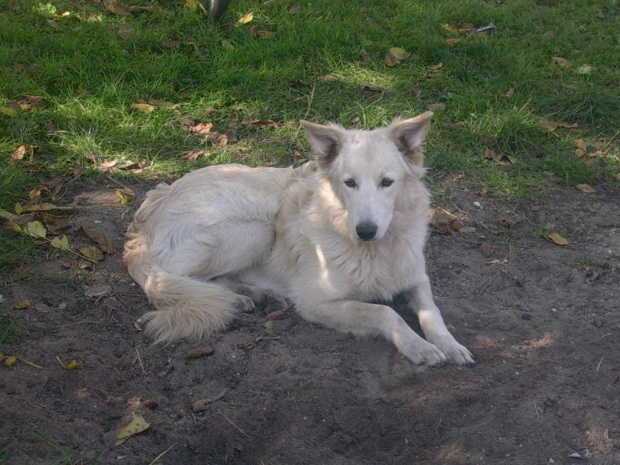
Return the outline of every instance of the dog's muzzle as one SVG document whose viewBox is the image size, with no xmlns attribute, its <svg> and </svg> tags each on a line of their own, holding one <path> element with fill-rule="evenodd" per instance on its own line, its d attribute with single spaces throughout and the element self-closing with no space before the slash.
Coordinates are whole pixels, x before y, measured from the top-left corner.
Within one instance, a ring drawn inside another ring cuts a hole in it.
<svg viewBox="0 0 620 465">
<path fill-rule="evenodd" d="M 377 231 L 377 225 L 374 223 L 369 221 L 365 221 L 360 223 L 356 227 L 356 233 L 360 240 L 367 241 L 373 240 L 375 238 Z"/>
</svg>

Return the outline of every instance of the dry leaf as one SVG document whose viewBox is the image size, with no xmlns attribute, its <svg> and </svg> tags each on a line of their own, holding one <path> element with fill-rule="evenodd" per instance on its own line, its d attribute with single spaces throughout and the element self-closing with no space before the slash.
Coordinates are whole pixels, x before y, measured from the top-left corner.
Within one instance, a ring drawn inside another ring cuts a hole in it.
<svg viewBox="0 0 620 465">
<path fill-rule="evenodd" d="M 168 49 L 175 49 L 179 47 L 180 47 L 181 43 L 182 43 L 180 39 L 172 38 L 168 39 L 161 41 L 162 46 Z"/>
<path fill-rule="evenodd" d="M 249 12 L 251 13 L 248 13 L 237 20 L 236 25 L 237 26 L 249 23 L 253 20 L 254 16 L 253 17 L 253 12 Z"/>
<path fill-rule="evenodd" d="M 206 155 L 206 151 L 203 149 L 192 149 L 180 155 L 179 158 L 186 161 L 195 161 L 200 157 L 204 155 Z"/>
<path fill-rule="evenodd" d="M 457 44 L 460 40 L 461 39 L 451 38 L 446 40 L 446 44 L 452 46 Z"/>
<path fill-rule="evenodd" d="M 515 90 L 514 88 L 510 88 L 510 89 L 499 97 L 503 100 L 507 100 L 511 98 L 514 94 Z"/>
<path fill-rule="evenodd" d="M 548 134 L 553 133 L 556 129 L 560 128 L 569 129 L 574 129 L 578 128 L 578 123 L 568 124 L 570 123 L 562 122 L 556 122 L 550 121 L 545 128 L 545 130 Z"/>
<path fill-rule="evenodd" d="M 102 251 L 108 254 L 114 254 L 115 250 L 112 242 L 107 235 L 103 232 L 93 228 L 86 227 L 82 225 L 81 229 L 82 229 L 87 236 L 94 242 L 98 244 Z"/>
<path fill-rule="evenodd" d="M 135 194 L 133 190 L 127 187 L 123 187 L 122 189 L 116 189 L 115 191 L 116 195 L 120 198 L 121 204 L 125 204 L 129 203 L 133 201 L 135 197 Z"/>
<path fill-rule="evenodd" d="M 101 162 L 97 167 L 98 171 L 106 171 L 116 166 L 119 162 L 118 158 L 114 158 L 114 159 Z"/>
<path fill-rule="evenodd" d="M 32 163 L 34 156 L 34 150 L 38 148 L 38 146 L 32 145 L 20 145 L 11 153 L 10 158 L 13 160 L 23 160 L 27 156 Z"/>
<path fill-rule="evenodd" d="M 132 108 L 138 111 L 146 113 L 150 113 L 154 111 L 157 107 L 153 105 L 146 103 L 133 103 L 135 104 L 131 104 L 131 108 Z"/>
<path fill-rule="evenodd" d="M 487 242 L 483 242 L 480 246 L 480 250 L 484 257 L 489 257 L 493 254 L 495 250 L 495 246 L 491 243 Z"/>
<path fill-rule="evenodd" d="M 271 31 L 258 31 L 258 37 L 261 39 L 269 39 L 274 37 L 275 36 L 275 32 Z"/>
<path fill-rule="evenodd" d="M 132 14 L 122 6 L 118 3 L 113 1 L 104 1 L 104 5 L 106 12 L 116 15 L 121 16 L 128 17 L 132 17 Z"/>
<path fill-rule="evenodd" d="M 43 108 L 47 105 L 47 101 L 44 97 L 32 95 L 26 95 L 18 100 L 16 103 L 18 107 L 22 110 L 38 109 Z"/>
<path fill-rule="evenodd" d="M 586 144 L 584 139 L 578 139 L 574 141 L 574 143 L 575 147 L 584 151 L 584 154 L 587 148 Z"/>
<path fill-rule="evenodd" d="M 436 103 L 427 105 L 427 109 L 430 111 L 437 112 L 444 111 L 446 107 L 446 104 L 442 102 L 440 103 Z"/>
<path fill-rule="evenodd" d="M 66 230 L 70 228 L 70 225 L 65 217 L 57 216 L 45 213 L 43 213 L 42 218 L 50 234 L 57 235 Z"/>
<path fill-rule="evenodd" d="M 51 246 L 58 249 L 65 250 L 69 250 L 70 248 L 68 239 L 66 235 L 62 235 L 64 236 L 55 237 L 50 243 Z"/>
<path fill-rule="evenodd" d="M 359 53 L 359 54 L 365 61 L 369 61 L 370 60 L 370 56 L 369 55 L 365 49 L 361 49 Z"/>
<path fill-rule="evenodd" d="M 59 357 L 60 356 L 55 357 L 60 364 L 63 369 L 68 370 L 73 370 L 75 369 L 83 366 L 83 362 L 77 362 L 76 360 L 72 360 L 69 364 L 64 364 Z"/>
<path fill-rule="evenodd" d="M 437 70 L 442 68 L 443 67 L 443 63 L 441 61 L 440 63 L 433 65 L 429 66 L 429 69 L 433 70 Z"/>
<path fill-rule="evenodd" d="M 205 123 L 199 123 L 195 125 L 191 126 L 188 125 L 184 127 L 185 131 L 191 133 L 203 135 L 210 133 L 213 126 L 213 123 L 209 122 Z"/>
<path fill-rule="evenodd" d="M 17 363 L 17 357 L 15 356 L 9 356 L 5 358 L 4 359 L 4 363 L 7 367 L 14 368 Z"/>
<path fill-rule="evenodd" d="M 561 57 L 552 57 L 552 61 L 553 60 L 555 64 L 563 68 L 570 68 L 572 65 L 573 64 L 569 61 Z"/>
<path fill-rule="evenodd" d="M 1 114 L 8 117 L 17 117 L 18 115 L 17 111 L 15 109 L 3 106 L 0 106 L 0 114 Z"/>
<path fill-rule="evenodd" d="M 558 233 L 553 232 L 549 234 L 548 234 L 547 238 L 556 244 L 562 246 L 567 246 L 569 245 L 569 241 L 563 237 Z"/>
<path fill-rule="evenodd" d="M 148 103 L 153 105 L 159 108 L 171 109 L 175 109 L 179 108 L 179 104 L 174 103 L 172 102 L 161 100 L 150 99 L 149 98 Z"/>
<path fill-rule="evenodd" d="M 117 446 L 121 445 L 128 439 L 144 431 L 149 428 L 150 424 L 139 414 L 135 412 L 131 412 L 132 419 L 129 424 L 120 429 L 116 436 L 115 445 Z"/>
<path fill-rule="evenodd" d="M 102 251 L 96 246 L 93 245 L 80 248 L 79 251 L 83 256 L 87 258 L 92 262 L 98 262 L 104 259 L 104 255 Z"/>
<path fill-rule="evenodd" d="M 125 40 L 133 34 L 133 30 L 131 27 L 127 26 L 122 26 L 117 32 L 117 36 L 123 40 Z"/>
<path fill-rule="evenodd" d="M 226 396 L 228 392 L 228 388 L 224 388 L 220 393 L 213 397 L 209 398 L 202 399 L 192 402 L 192 410 L 195 412 L 199 412 L 207 409 L 209 404 L 213 403 L 221 399 Z"/>
<path fill-rule="evenodd" d="M 200 358 L 205 356 L 209 356 L 213 354 L 215 350 L 211 346 L 207 345 L 202 346 L 185 351 L 185 358 L 188 359 Z"/>
<path fill-rule="evenodd" d="M 26 234 L 32 237 L 37 238 L 45 238 L 47 233 L 45 226 L 39 221 L 33 221 L 27 223 L 23 229 Z"/>
<path fill-rule="evenodd" d="M 18 310 L 25 309 L 29 308 L 31 304 L 31 301 L 27 300 L 19 300 L 15 302 L 13 308 Z"/>
<path fill-rule="evenodd" d="M 396 47 L 392 47 L 386 52 L 385 57 L 385 61 L 386 65 L 392 67 L 400 63 L 400 61 L 405 59 L 412 54 L 402 48 Z"/>
<path fill-rule="evenodd" d="M 580 184 L 576 185 L 576 187 L 579 191 L 590 194 L 598 192 L 596 191 L 598 190 L 588 184 Z"/>
<path fill-rule="evenodd" d="M 298 2 L 294 4 L 289 8 L 289 14 L 293 15 L 297 13 L 300 9 L 301 8 L 301 4 Z"/>
<path fill-rule="evenodd" d="M 500 223 L 504 226 L 509 228 L 514 226 L 518 221 L 518 219 L 511 215 L 506 214 L 502 214 L 499 218 Z"/>
<path fill-rule="evenodd" d="M 588 64 L 584 64 L 578 69 L 578 73 L 583 75 L 587 75 L 591 73 L 592 69 L 592 66 Z"/>
<path fill-rule="evenodd" d="M 334 82 L 337 80 L 333 75 L 329 74 L 326 74 L 322 79 L 323 82 L 329 83 Z"/>
</svg>

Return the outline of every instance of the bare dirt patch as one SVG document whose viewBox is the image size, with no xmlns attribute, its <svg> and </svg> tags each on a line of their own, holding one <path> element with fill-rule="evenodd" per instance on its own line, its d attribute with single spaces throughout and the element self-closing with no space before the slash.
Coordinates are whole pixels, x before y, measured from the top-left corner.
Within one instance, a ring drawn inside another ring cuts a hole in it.
<svg viewBox="0 0 620 465">
<path fill-rule="evenodd" d="M 26 278 L 5 289 L 0 311 L 16 313 L 25 337 L 5 350 L 44 368 L 18 363 L 17 368 L 0 368 L 0 463 L 148 464 L 164 451 L 160 464 L 570 464 L 620 464 L 620 447 L 620 195 L 614 191 L 591 195 L 572 190 L 559 190 L 542 199 L 520 203 L 483 196 L 459 184 L 441 199 L 442 207 L 462 220 L 457 231 L 431 234 L 427 250 L 429 272 L 438 303 L 458 340 L 472 350 L 478 363 L 474 368 L 445 367 L 434 369 L 413 366 L 384 340 L 358 339 L 310 324 L 289 311 L 267 331 L 265 313 L 244 314 L 230 329 L 209 340 L 214 354 L 186 360 L 185 351 L 196 346 L 184 343 L 154 348 L 139 330 L 137 320 L 151 306 L 127 274 L 121 260 L 123 234 L 137 205 L 126 207 L 101 207 L 80 211 L 71 218 L 73 241 L 79 241 L 79 225 L 101 229 L 111 238 L 117 251 L 91 271 L 64 270 L 61 265 L 71 259 L 65 254 L 34 269 Z M 151 427 L 115 447 L 115 429 L 137 397 L 142 399 L 138 408 Z M 74 202 L 89 205 L 117 202 L 112 187 L 103 182 L 92 182 L 74 193 Z M 564 248 L 540 237 L 538 232 L 558 232 L 571 243 Z M 62 370 L 56 357 L 67 363 L 74 359 L 85 365 L 77 370 Z M 192 402 L 202 399 L 212 400 L 201 412 L 192 411 Z M 17 300 L 30 300 L 29 309 L 12 310 Z M 132 186 L 141 200 L 148 187 Z"/>
</svg>

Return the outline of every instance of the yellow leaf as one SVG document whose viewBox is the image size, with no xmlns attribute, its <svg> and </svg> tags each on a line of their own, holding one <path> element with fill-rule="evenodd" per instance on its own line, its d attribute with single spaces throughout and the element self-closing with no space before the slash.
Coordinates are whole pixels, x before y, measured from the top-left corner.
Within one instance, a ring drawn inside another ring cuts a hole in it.
<svg viewBox="0 0 620 465">
<path fill-rule="evenodd" d="M 30 307 L 31 303 L 29 300 L 19 300 L 14 303 L 14 309 L 26 309 Z"/>
<path fill-rule="evenodd" d="M 249 23 L 253 20 L 253 12 L 249 12 L 251 13 L 248 13 L 237 20 L 236 25 L 241 25 Z"/>
<path fill-rule="evenodd" d="M 386 65 L 391 67 L 397 65 L 402 60 L 406 59 L 411 54 L 404 49 L 397 47 L 392 47 L 386 52 L 385 57 L 385 61 Z"/>
<path fill-rule="evenodd" d="M 133 103 L 135 104 L 131 104 L 131 109 L 132 108 L 138 111 L 146 113 L 150 113 L 154 111 L 154 110 L 158 108 L 154 105 L 153 105 L 146 103 Z"/>
<path fill-rule="evenodd" d="M 62 235 L 64 236 L 56 237 L 51 241 L 50 245 L 55 248 L 57 248 L 63 250 L 69 250 L 69 243 L 68 239 L 66 235 Z"/>
<path fill-rule="evenodd" d="M 18 203 L 16 203 L 14 209 L 16 214 L 19 215 L 24 211 L 24 208 Z"/>
<path fill-rule="evenodd" d="M 96 246 L 87 246 L 79 249 L 79 252 L 84 256 L 94 262 L 98 262 L 104 259 L 103 251 Z"/>
<path fill-rule="evenodd" d="M 429 69 L 434 70 L 435 70 L 439 69 L 443 67 L 443 63 L 441 61 L 440 63 L 430 66 L 429 65 Z"/>
<path fill-rule="evenodd" d="M 45 226 L 39 221 L 33 221 L 27 223 L 23 231 L 28 235 L 35 238 L 45 238 L 47 233 Z"/>
<path fill-rule="evenodd" d="M 558 233 L 553 232 L 548 235 L 547 238 L 556 244 L 562 246 L 568 246 L 570 242 Z"/>
<path fill-rule="evenodd" d="M 161 108 L 172 109 L 176 109 L 180 106 L 177 104 L 168 101 L 151 99 L 152 100 L 148 100 L 148 103 L 155 106 Z"/>
<path fill-rule="evenodd" d="M 17 117 L 17 115 L 18 115 L 16 110 L 11 108 L 2 106 L 1 108 L 0 106 L 0 114 L 1 114 L 8 117 Z"/>
<path fill-rule="evenodd" d="M 192 11 L 200 10 L 203 14 L 207 14 L 207 13 L 204 7 L 199 1 L 195 0 L 185 0 L 185 7 L 191 10 Z"/>
<path fill-rule="evenodd" d="M 117 196 L 121 199 L 121 204 L 125 204 L 129 203 L 133 201 L 135 197 L 135 194 L 133 190 L 127 187 L 125 187 L 121 189 L 117 189 L 115 192 Z"/>
<path fill-rule="evenodd" d="M 614 176 L 614 178 L 618 181 L 620 181 L 620 173 L 616 173 Z"/>
<path fill-rule="evenodd" d="M 116 438 L 115 445 L 117 446 L 121 445 L 128 439 L 148 429 L 150 425 L 142 416 L 137 413 L 133 412 L 133 417 L 130 423 L 124 427 L 117 433 Z"/>
<path fill-rule="evenodd" d="M 17 357 L 15 356 L 9 356 L 4 359 L 4 361 L 5 365 L 12 368 L 13 367 L 17 364 Z"/>
<path fill-rule="evenodd" d="M 588 184 L 580 184 L 576 185 L 576 188 L 582 192 L 590 194 L 592 193 L 596 193 L 597 191 L 596 189 Z"/>
<path fill-rule="evenodd" d="M 89 238 L 99 245 L 103 252 L 110 254 L 114 254 L 115 250 L 112 242 L 109 238 L 105 233 L 93 228 L 82 226 L 82 229 L 86 234 Z"/>
<path fill-rule="evenodd" d="M 56 358 L 60 364 L 63 369 L 68 370 L 73 370 L 80 367 L 84 367 L 82 362 L 77 362 L 76 360 L 72 360 L 69 364 L 63 364 L 63 363 L 59 357 L 58 355 Z"/>
</svg>

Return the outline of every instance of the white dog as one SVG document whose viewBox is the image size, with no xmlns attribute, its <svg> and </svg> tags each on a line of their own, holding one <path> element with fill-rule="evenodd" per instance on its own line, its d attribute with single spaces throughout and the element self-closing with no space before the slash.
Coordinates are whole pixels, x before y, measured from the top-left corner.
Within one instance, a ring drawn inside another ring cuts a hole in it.
<svg viewBox="0 0 620 465">
<path fill-rule="evenodd" d="M 347 130 L 333 124 L 325 126 L 302 122 L 316 157 L 316 169 L 309 163 L 297 169 L 251 168 L 240 165 L 212 166 L 192 172 L 170 185 L 161 184 L 149 193 L 129 229 L 124 258 L 132 277 L 141 285 L 157 310 L 145 314 L 147 332 L 159 343 L 183 338 L 202 338 L 226 326 L 238 311 L 253 309 L 253 302 L 272 292 L 291 300 L 304 319 L 358 335 L 380 335 L 393 342 L 401 353 L 417 364 L 436 365 L 448 361 L 458 364 L 474 364 L 471 353 L 452 337 L 433 299 L 423 253 L 427 229 L 429 195 L 422 182 L 423 143 L 433 114 L 429 112 L 373 131 Z M 405 293 L 418 317 L 427 340 L 416 334 L 394 310 L 386 305 L 366 302 L 389 301 L 398 293 Z"/>
</svg>

